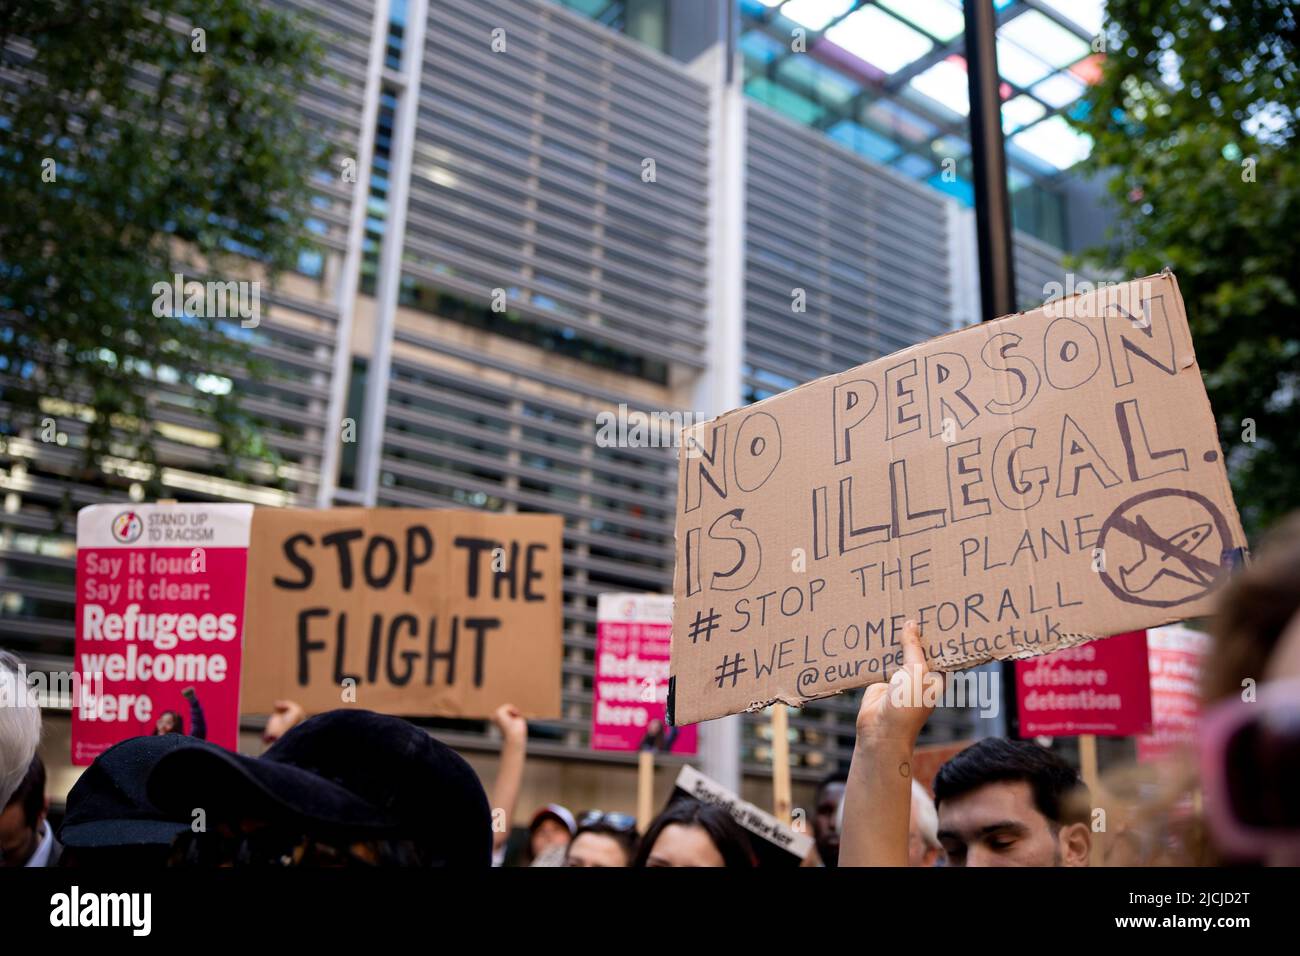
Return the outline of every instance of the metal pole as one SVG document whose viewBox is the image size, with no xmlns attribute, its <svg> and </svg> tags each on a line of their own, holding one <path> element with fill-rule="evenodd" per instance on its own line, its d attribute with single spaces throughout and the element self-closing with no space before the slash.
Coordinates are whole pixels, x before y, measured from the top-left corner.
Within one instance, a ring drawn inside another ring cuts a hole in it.
<svg viewBox="0 0 1300 956">
<path fill-rule="evenodd" d="M 1016 312 L 1010 202 L 1006 174 L 1006 164 L 1000 112 L 1000 85 L 995 46 L 997 24 L 992 0 L 969 0 L 965 4 L 965 39 L 970 105 L 969 121 L 974 180 L 976 221 L 982 312 L 981 318 L 985 321 Z"/>
<path fill-rule="evenodd" d="M 375 342 L 367 376 L 367 387 L 359 433 L 357 486 L 366 507 L 375 507 L 378 495 L 397 309 L 399 305 L 408 199 L 421 84 L 425 29 L 428 16 L 428 0 L 410 0 L 407 11 L 408 30 L 402 50 L 402 73 L 399 88 L 391 155 L 389 202 L 376 279 L 375 302 Z"/>
<path fill-rule="evenodd" d="M 336 304 L 338 312 L 333 363 L 316 505 L 320 509 L 335 504 L 341 448 L 342 421 L 345 414 L 353 358 L 352 335 L 370 186 L 376 121 L 381 93 L 389 8 L 389 3 L 381 2 L 375 6 L 363 107 L 359 131 L 359 151 L 356 160 L 356 180 L 353 186 L 347 244 L 340 275 L 336 287 Z"/>
<path fill-rule="evenodd" d="M 1010 199 L 1007 185 L 1005 153 L 1000 111 L 1001 101 L 996 49 L 996 16 L 992 0 L 966 0 L 964 5 L 966 54 L 970 104 L 969 121 L 973 170 L 982 322 L 1016 312 Z M 1019 736 L 1014 661 L 1001 664 L 1002 703 L 1007 736 Z"/>
</svg>

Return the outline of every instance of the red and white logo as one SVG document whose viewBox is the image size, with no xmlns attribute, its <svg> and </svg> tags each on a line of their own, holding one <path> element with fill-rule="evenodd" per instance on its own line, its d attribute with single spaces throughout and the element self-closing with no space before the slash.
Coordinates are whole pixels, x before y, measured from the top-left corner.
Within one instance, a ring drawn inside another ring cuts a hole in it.
<svg viewBox="0 0 1300 956">
<path fill-rule="evenodd" d="M 121 513 L 114 518 L 112 524 L 112 534 L 115 540 L 121 543 L 130 543 L 136 541 L 141 535 L 143 531 L 143 522 L 139 514 L 133 511 L 127 511 Z"/>
</svg>

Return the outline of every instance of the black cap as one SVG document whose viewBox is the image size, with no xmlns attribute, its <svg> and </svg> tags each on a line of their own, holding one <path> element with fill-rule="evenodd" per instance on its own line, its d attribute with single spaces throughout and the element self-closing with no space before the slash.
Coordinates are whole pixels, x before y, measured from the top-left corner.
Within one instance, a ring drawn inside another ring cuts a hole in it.
<svg viewBox="0 0 1300 956">
<path fill-rule="evenodd" d="M 147 779 L 148 798 L 164 809 L 190 818 L 196 809 L 203 810 L 207 824 L 253 819 L 269 824 L 311 828 L 327 834 L 363 831 L 380 835 L 389 824 L 378 809 L 350 791 L 303 768 L 272 759 L 243 756 L 206 741 L 184 736 L 186 743 L 159 760 Z"/>
<path fill-rule="evenodd" d="M 133 737 L 107 749 L 83 772 L 68 794 L 65 814 L 57 837 L 64 846 L 75 848 L 95 848 L 169 845 L 175 836 L 189 828 L 189 817 L 163 811 L 150 802 L 146 794 L 146 778 L 160 758 L 186 745 L 188 739 L 178 735 Z"/>
<path fill-rule="evenodd" d="M 424 846 L 427 858 L 452 866 L 490 866 L 492 841 L 491 816 L 487 796 L 476 774 L 461 756 L 405 720 L 362 710 L 337 710 L 315 716 L 292 728 L 259 758 L 242 756 L 208 745 L 186 747 L 162 760 L 149 778 L 149 796 L 161 806 L 178 810 L 204 806 L 211 818 L 233 820 L 252 816 L 278 823 L 308 824 L 353 835 L 411 839 Z"/>
</svg>

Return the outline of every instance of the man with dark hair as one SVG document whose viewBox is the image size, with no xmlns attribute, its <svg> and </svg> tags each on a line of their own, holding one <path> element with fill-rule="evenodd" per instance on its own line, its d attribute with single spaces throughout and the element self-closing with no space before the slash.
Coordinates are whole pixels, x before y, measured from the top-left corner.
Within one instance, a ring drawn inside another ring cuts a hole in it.
<svg viewBox="0 0 1300 956">
<path fill-rule="evenodd" d="M 45 794 L 46 778 L 45 768 L 39 756 L 34 756 L 23 779 L 0 814 L 0 865 L 8 867 L 50 867 L 58 865 L 61 849 L 47 820 L 49 802 Z"/>
<path fill-rule="evenodd" d="M 836 771 L 827 775 L 820 783 L 816 792 L 813 821 L 813 833 L 817 854 L 822 864 L 827 867 L 838 867 L 840 844 L 840 805 L 844 795 L 847 774 L 842 771 Z"/>
<path fill-rule="evenodd" d="M 1091 844 L 1085 800 L 1079 800 L 1083 790 L 1077 773 L 1056 754 L 1031 742 L 992 738 L 980 741 L 959 753 L 941 767 L 934 782 L 935 800 L 939 814 L 939 837 L 951 866 L 1027 865 L 1032 866 L 1087 866 Z"/>
<path fill-rule="evenodd" d="M 1052 753 L 1029 742 L 988 739 L 969 747 L 940 768 L 935 784 L 939 836 L 951 865 L 1087 866 L 1092 834 L 1086 822 L 1086 792 L 1072 769 Z M 904 666 L 887 681 L 866 687 L 857 719 L 857 739 L 845 795 L 841 862 L 845 865 L 907 866 L 913 749 L 932 708 L 925 703 L 940 698 L 936 688 L 942 677 L 927 668 L 917 623 L 906 622 L 903 643 Z"/>
</svg>

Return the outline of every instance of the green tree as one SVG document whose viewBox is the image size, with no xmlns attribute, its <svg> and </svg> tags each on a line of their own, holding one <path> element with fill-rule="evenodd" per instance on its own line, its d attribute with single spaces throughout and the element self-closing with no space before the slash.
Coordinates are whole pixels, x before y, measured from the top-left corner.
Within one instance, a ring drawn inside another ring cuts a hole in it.
<svg viewBox="0 0 1300 956">
<path fill-rule="evenodd" d="M 89 475 L 107 451 L 156 465 L 156 387 L 160 380 L 192 391 L 195 411 L 207 418 L 225 453 L 227 475 L 238 477 L 240 457 L 271 458 L 254 420 L 240 408 L 239 390 L 202 389 L 207 372 L 254 379 L 262 371 L 248 358 L 242 321 L 177 311 L 155 316 L 155 284 L 168 281 L 184 262 L 204 271 L 185 279 L 270 281 L 302 252 L 311 200 L 310 178 L 325 159 L 323 140 L 300 120 L 296 94 L 322 61 L 320 41 L 300 20 L 247 0 L 0 0 L 0 66 L 18 81 L 0 87 L 0 401 L 9 407 L 0 434 L 36 427 L 52 398 L 76 403 L 86 424 L 84 468 Z"/>
<path fill-rule="evenodd" d="M 1300 170 L 1292 154 L 1300 99 L 1297 77 L 1297 4 L 1286 0 L 1239 0 L 1190 4 L 1182 0 L 1109 0 L 1104 76 L 1088 97 L 1090 110 L 1077 125 L 1095 139 L 1089 166 L 1107 175 L 1119 222 L 1106 247 L 1088 255 L 1134 276 L 1154 273 L 1167 265 L 1175 269 L 1186 304 L 1199 362 L 1218 421 L 1238 504 L 1251 537 L 1300 503 L 1300 266 L 1296 255 L 1300 218 Z"/>
</svg>

